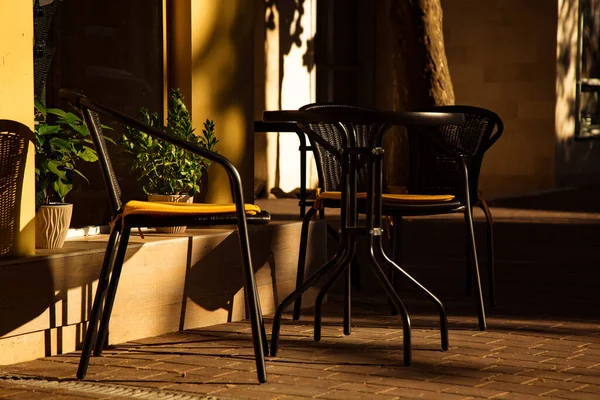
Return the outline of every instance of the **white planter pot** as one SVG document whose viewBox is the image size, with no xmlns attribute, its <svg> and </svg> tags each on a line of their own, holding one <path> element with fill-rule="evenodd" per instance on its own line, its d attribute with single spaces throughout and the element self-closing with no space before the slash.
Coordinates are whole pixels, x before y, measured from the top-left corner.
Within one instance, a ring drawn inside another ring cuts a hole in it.
<svg viewBox="0 0 600 400">
<path fill-rule="evenodd" d="M 152 194 L 148 194 L 148 202 L 174 202 L 193 203 L 193 196 L 185 195 L 170 195 Z M 156 231 L 160 233 L 184 233 L 186 229 L 186 226 L 174 226 L 172 227 L 155 227 Z"/>
<path fill-rule="evenodd" d="M 35 220 L 36 232 L 36 248 L 43 249 L 48 249 L 61 248 L 65 241 L 71 221 L 73 205 L 62 203 L 51 203 L 47 205 L 42 205 L 36 214 Z"/>
</svg>

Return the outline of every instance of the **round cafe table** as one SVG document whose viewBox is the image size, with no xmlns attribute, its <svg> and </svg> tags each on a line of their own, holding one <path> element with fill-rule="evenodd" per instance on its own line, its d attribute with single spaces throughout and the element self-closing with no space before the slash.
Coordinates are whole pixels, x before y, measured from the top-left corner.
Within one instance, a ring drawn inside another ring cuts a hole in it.
<svg viewBox="0 0 600 400">
<path fill-rule="evenodd" d="M 308 135 L 310 139 L 340 158 L 342 169 L 342 182 L 340 216 L 341 221 L 339 247 L 334 257 L 309 277 L 281 302 L 276 311 L 273 322 L 271 349 L 272 357 L 277 354 L 281 321 L 285 309 L 292 303 L 301 298 L 302 294 L 328 273 L 332 272 L 318 296 L 315 311 L 315 340 L 320 340 L 321 324 L 321 302 L 326 292 L 347 268 L 356 253 L 356 237 L 360 234 L 368 236 L 370 264 L 380 283 L 403 320 L 403 348 L 405 365 L 411 365 L 411 343 L 410 320 L 406 309 L 382 268 L 381 264 L 400 271 L 406 279 L 437 305 L 440 316 L 441 346 L 443 351 L 448 349 L 448 333 L 446 312 L 440 300 L 383 254 L 381 242 L 383 155 L 382 138 L 384 133 L 394 126 L 463 125 L 465 120 L 464 115 L 460 113 L 436 112 L 398 112 L 334 107 L 315 110 L 289 110 L 267 111 L 263 112 L 263 121 L 273 123 L 295 123 Z M 357 162 L 359 155 L 367 160 L 370 178 L 367 187 L 367 202 L 365 224 L 361 226 L 358 221 L 357 188 Z M 328 124 L 338 126 L 343 146 L 341 151 L 307 127 L 316 124 Z M 357 125 L 377 126 L 377 132 L 366 146 L 357 146 L 355 139 L 355 129 Z M 346 296 L 344 319 L 344 334 L 350 334 L 350 296 Z"/>
</svg>

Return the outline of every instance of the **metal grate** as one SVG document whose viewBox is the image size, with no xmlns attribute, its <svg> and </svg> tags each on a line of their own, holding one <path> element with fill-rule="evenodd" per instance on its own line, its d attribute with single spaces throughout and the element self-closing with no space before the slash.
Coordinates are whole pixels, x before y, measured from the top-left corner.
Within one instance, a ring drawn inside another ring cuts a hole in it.
<svg viewBox="0 0 600 400">
<path fill-rule="evenodd" d="M 0 377 L 0 382 L 7 382 L 39 389 L 57 390 L 91 394 L 104 395 L 119 397 L 152 400 L 219 400 L 219 398 L 212 396 L 202 396 L 170 390 L 151 389 L 122 385 L 104 383 L 73 380 L 50 380 L 38 377 L 15 375 L 4 375 Z"/>
</svg>

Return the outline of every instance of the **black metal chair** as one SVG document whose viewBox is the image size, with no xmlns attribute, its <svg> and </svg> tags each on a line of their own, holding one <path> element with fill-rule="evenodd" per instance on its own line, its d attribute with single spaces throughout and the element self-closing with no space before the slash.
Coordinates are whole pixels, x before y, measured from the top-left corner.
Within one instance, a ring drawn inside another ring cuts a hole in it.
<svg viewBox="0 0 600 400">
<path fill-rule="evenodd" d="M 448 125 L 424 128 L 414 128 L 409 130 L 410 160 L 410 168 L 408 186 L 408 192 L 429 194 L 452 193 L 464 205 L 465 221 L 467 231 L 466 252 L 466 288 L 469 295 L 472 285 L 480 286 L 477 266 L 469 268 L 471 262 L 477 262 L 473 233 L 472 207 L 477 206 L 481 208 L 486 218 L 488 279 L 488 300 L 491 307 L 495 306 L 494 259 L 493 219 L 487 203 L 479 189 L 479 179 L 481 167 L 485 153 L 499 138 L 503 132 L 503 122 L 497 114 L 487 109 L 471 106 L 437 106 L 433 110 L 443 112 L 459 112 L 465 114 L 465 124 L 461 126 Z M 394 216 L 402 217 L 400 213 L 390 210 Z M 471 272 L 477 273 L 476 279 L 472 281 Z M 429 214 L 426 209 L 420 215 Z"/>
<path fill-rule="evenodd" d="M 464 113 L 466 123 L 462 126 L 448 125 L 409 127 L 410 165 L 408 194 L 383 194 L 382 214 L 395 218 L 393 249 L 397 249 L 402 217 L 407 216 L 440 214 L 464 211 L 466 226 L 467 293 L 475 285 L 477 292 L 477 311 L 480 330 L 486 329 L 486 324 L 474 236 L 472 214 L 473 204 L 478 204 L 484 210 L 487 222 L 489 295 L 490 303 L 494 305 L 494 274 L 493 231 L 491 214 L 484 200 L 478 196 L 478 177 L 484 153 L 499 137 L 503 130 L 502 120 L 494 113 L 481 108 L 468 106 L 442 106 L 427 111 Z M 311 143 L 315 153 L 321 190 L 315 206 L 307 212 L 302 225 L 301 247 L 296 286 L 300 286 L 304 280 L 305 249 L 307 244 L 308 223 L 319 208 L 340 208 L 340 165 L 321 143 Z M 308 128 L 318 133 L 337 149 L 340 144 L 335 135 L 336 127 L 330 124 L 312 124 Z M 350 279 L 348 273 L 345 288 L 346 292 L 345 309 L 345 326 L 348 333 L 350 329 Z M 359 211 L 361 207 L 360 199 L 366 199 L 365 188 L 367 167 L 359 165 Z M 357 129 L 357 141 L 369 141 L 370 137 L 362 137 L 370 129 Z M 295 301 L 293 319 L 300 317 L 301 298 Z M 303 109 L 312 110 L 333 105 L 306 105 Z M 402 274 L 412 283 L 416 283 L 401 270 L 391 269 Z M 382 185 L 384 192 L 386 187 L 384 175 Z M 393 255 L 391 259 L 398 260 L 398 255 Z"/>
<path fill-rule="evenodd" d="M 29 127 L 15 121 L 0 119 L 0 235 L 0 257 L 11 255 L 15 250 L 16 238 L 20 229 L 20 221 L 19 208 L 21 203 L 23 182 L 29 142 L 34 142 L 34 136 Z"/>
<path fill-rule="evenodd" d="M 86 375 L 92 351 L 95 356 L 100 356 L 107 339 L 109 322 L 131 230 L 138 227 L 228 225 L 237 225 L 240 243 L 246 300 L 250 318 L 257 372 L 259 382 L 266 382 L 265 356 L 268 352 L 267 340 L 251 261 L 247 227 L 247 223 L 264 224 L 270 222 L 270 215 L 253 204 L 244 204 L 241 181 L 237 170 L 225 157 L 195 145 L 180 140 L 162 131 L 100 104 L 82 95 L 65 89 L 60 89 L 60 98 L 69 102 L 82 113 L 98 155 L 100 165 L 114 216 L 111 225 L 111 231 L 99 279 L 98 286 L 89 319 L 89 324 L 85 337 L 77 377 L 83 379 Z M 121 193 L 118 182 L 110 161 L 99 118 L 100 113 L 120 123 L 136 128 L 154 137 L 168 142 L 206 158 L 223 167 L 228 172 L 234 203 L 225 205 L 188 203 L 154 203 L 138 201 L 124 202 L 121 198 Z"/>
</svg>

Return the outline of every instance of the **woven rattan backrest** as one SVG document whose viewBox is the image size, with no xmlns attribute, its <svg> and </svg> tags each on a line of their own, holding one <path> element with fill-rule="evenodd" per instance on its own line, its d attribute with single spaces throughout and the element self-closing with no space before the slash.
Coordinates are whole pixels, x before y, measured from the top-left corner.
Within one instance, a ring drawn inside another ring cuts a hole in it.
<svg viewBox="0 0 600 400">
<path fill-rule="evenodd" d="M 323 146 L 311 138 L 311 134 L 317 135 L 329 144 L 339 152 L 343 151 L 346 133 L 337 125 L 329 123 L 316 123 L 307 125 L 310 130 L 309 137 L 315 158 L 317 169 L 319 176 L 319 185 L 322 191 L 341 191 L 342 175 L 341 160 L 338 154 L 333 154 Z M 374 135 L 378 133 L 380 125 L 378 124 L 361 125 L 357 124 L 345 124 L 347 132 L 355 132 L 354 142 L 356 147 L 368 147 Z M 309 104 L 301 108 L 301 110 L 318 110 L 325 113 L 327 109 L 334 110 L 342 110 L 350 112 L 353 110 L 368 111 L 374 111 L 369 109 L 353 106 L 333 104 Z M 357 191 L 362 192 L 366 191 L 367 185 L 367 165 L 364 155 L 359 155 L 357 169 Z"/>
<path fill-rule="evenodd" d="M 98 160 L 102 173 L 113 214 L 116 215 L 120 209 L 123 203 L 121 190 L 110 159 L 99 116 L 95 111 L 82 107 L 81 109 L 85 123 L 89 131 L 98 156 Z"/>
<path fill-rule="evenodd" d="M 412 193 L 437 194 L 455 194 L 459 199 L 464 199 L 464 179 L 459 161 L 440 146 L 434 144 L 423 131 L 427 130 L 429 134 L 434 134 L 447 146 L 462 155 L 468 167 L 470 196 L 473 201 L 477 199 L 479 174 L 484 154 L 489 148 L 501 135 L 503 128 L 502 122 L 496 114 L 488 110 L 470 106 L 440 106 L 428 111 L 451 112 L 457 112 L 465 114 L 465 122 L 464 126 L 446 125 L 440 125 L 432 127 L 409 128 L 410 164 L 408 190 Z"/>
<path fill-rule="evenodd" d="M 33 140 L 33 134 L 28 127 L 18 122 L 7 120 L 0 120 L 0 256 L 10 253 L 14 243 L 16 234 L 20 228 L 20 217 L 19 212 L 24 174 L 29 142 Z"/>
</svg>

